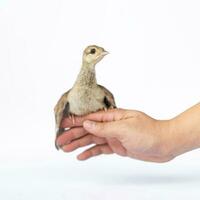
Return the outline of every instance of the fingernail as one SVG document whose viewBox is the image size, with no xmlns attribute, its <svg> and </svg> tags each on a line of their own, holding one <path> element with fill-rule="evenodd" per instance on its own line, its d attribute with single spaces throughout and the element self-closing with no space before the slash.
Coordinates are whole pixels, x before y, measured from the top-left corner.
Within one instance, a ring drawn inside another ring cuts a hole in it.
<svg viewBox="0 0 200 200">
<path fill-rule="evenodd" d="M 87 122 L 86 120 L 83 124 L 84 128 L 89 129 L 93 129 L 95 126 L 95 122 L 87 120 Z"/>
</svg>

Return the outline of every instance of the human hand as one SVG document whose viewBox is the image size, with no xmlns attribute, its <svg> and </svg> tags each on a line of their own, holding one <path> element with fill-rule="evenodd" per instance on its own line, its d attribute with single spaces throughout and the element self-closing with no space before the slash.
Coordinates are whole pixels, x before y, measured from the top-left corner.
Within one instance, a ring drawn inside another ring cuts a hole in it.
<svg viewBox="0 0 200 200">
<path fill-rule="evenodd" d="M 64 152 L 70 152 L 82 147 L 92 144 L 96 144 L 76 157 L 80 160 L 85 160 L 91 157 L 103 154 L 110 154 L 115 153 L 121 156 L 126 156 L 146 161 L 159 162 L 165 162 L 170 160 L 174 157 L 171 151 L 172 149 L 169 134 L 169 120 L 156 120 L 141 112 L 132 110 L 116 109 L 94 113 L 81 117 L 75 117 L 75 123 L 73 124 L 69 118 L 65 118 L 62 123 L 62 128 L 69 128 L 69 130 L 65 131 L 56 141 Z"/>
</svg>

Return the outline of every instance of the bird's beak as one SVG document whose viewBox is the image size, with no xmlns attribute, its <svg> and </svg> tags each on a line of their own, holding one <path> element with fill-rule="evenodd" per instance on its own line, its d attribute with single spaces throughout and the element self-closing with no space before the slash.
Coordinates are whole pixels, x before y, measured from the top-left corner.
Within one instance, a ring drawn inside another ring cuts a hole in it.
<svg viewBox="0 0 200 200">
<path fill-rule="evenodd" d="M 109 52 L 105 51 L 103 51 L 101 55 L 104 56 L 109 54 Z"/>
</svg>

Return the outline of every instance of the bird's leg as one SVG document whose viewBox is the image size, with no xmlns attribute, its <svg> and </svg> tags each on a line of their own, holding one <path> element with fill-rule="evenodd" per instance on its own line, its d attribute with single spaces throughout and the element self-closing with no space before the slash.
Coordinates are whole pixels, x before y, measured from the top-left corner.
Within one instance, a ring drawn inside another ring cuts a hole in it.
<svg viewBox="0 0 200 200">
<path fill-rule="evenodd" d="M 70 114 L 69 117 L 70 121 L 71 119 L 72 121 L 73 126 L 75 123 L 75 116 L 72 114 Z"/>
<path fill-rule="evenodd" d="M 74 126 L 75 122 L 75 117 L 72 113 L 72 123 Z"/>
<path fill-rule="evenodd" d="M 110 109 L 115 109 L 116 107 L 112 105 L 111 105 Z"/>
<path fill-rule="evenodd" d="M 104 109 L 105 112 L 108 111 L 108 110 L 105 106 Z"/>
</svg>

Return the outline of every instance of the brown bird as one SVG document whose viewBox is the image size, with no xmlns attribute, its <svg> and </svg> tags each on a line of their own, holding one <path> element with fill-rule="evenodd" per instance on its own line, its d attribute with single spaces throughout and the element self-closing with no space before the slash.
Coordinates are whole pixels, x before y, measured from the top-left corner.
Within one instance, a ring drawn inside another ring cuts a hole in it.
<svg viewBox="0 0 200 200">
<path fill-rule="evenodd" d="M 112 94 L 109 90 L 102 86 L 97 84 L 95 70 L 95 66 L 104 56 L 109 53 L 102 48 L 95 45 L 91 45 L 86 48 L 83 53 L 82 66 L 77 78 L 72 88 L 68 91 L 62 95 L 54 109 L 56 122 L 56 138 L 62 134 L 64 130 L 60 125 L 63 118 L 70 117 L 74 124 L 74 116 L 80 116 L 84 115 L 101 110 L 105 110 L 113 108 L 116 108 L 115 100 Z M 55 142 L 55 144 L 57 149 L 59 148 Z"/>
</svg>

